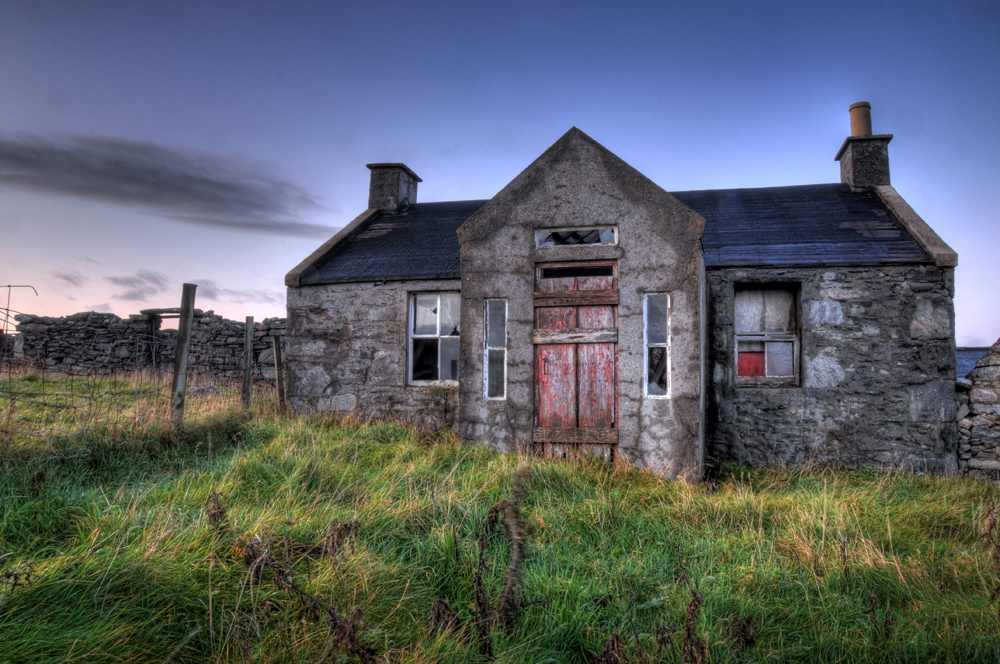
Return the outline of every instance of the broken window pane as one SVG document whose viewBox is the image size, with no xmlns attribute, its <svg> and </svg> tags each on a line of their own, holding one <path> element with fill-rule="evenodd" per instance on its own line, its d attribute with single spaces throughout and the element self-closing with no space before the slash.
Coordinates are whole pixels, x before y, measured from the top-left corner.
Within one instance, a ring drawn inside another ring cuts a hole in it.
<svg viewBox="0 0 1000 664">
<path fill-rule="evenodd" d="M 766 343 L 766 375 L 776 377 L 788 377 L 794 375 L 794 343 L 790 341 L 784 342 L 772 341 Z"/>
<path fill-rule="evenodd" d="M 647 293 L 644 297 L 644 328 L 646 361 L 645 396 L 669 396 L 669 295 L 665 293 Z"/>
<path fill-rule="evenodd" d="M 440 322 L 440 336 L 459 336 L 461 299 L 459 294 L 455 293 L 445 293 L 440 296 L 441 311 Z"/>
<path fill-rule="evenodd" d="M 647 394 L 654 396 L 665 396 L 667 393 L 667 349 L 664 347 L 654 347 L 648 349 L 647 386 Z"/>
<path fill-rule="evenodd" d="M 582 265 L 584 266 L 562 267 L 552 267 L 542 268 L 540 278 L 543 279 L 556 279 L 582 277 L 595 277 L 614 276 L 614 268 L 612 265 L 594 266 Z"/>
<path fill-rule="evenodd" d="M 460 343 L 458 337 L 441 337 L 440 342 L 440 380 L 458 380 L 459 364 L 459 351 Z"/>
<path fill-rule="evenodd" d="M 415 383 L 430 381 L 454 381 L 458 379 L 459 367 L 459 345 L 461 300 L 459 293 L 427 293 L 410 295 L 412 322 L 410 326 L 410 382 Z"/>
<path fill-rule="evenodd" d="M 438 295 L 419 295 L 415 297 L 415 305 L 413 334 L 424 336 L 424 335 L 431 336 L 438 334 L 437 314 L 438 312 Z"/>
<path fill-rule="evenodd" d="M 667 343 L 668 332 L 667 327 L 668 317 L 668 300 L 666 294 L 648 294 L 646 297 L 647 306 L 646 317 L 646 339 L 648 344 L 663 344 Z"/>
<path fill-rule="evenodd" d="M 535 232 L 536 247 L 563 246 L 586 245 L 615 244 L 616 240 L 616 235 L 614 227 L 587 227 L 583 228 L 573 228 L 553 230 L 541 229 Z"/>
<path fill-rule="evenodd" d="M 412 364 L 412 380 L 438 380 L 438 338 L 421 339 L 413 338 Z"/>
<path fill-rule="evenodd" d="M 487 384 L 487 398 L 505 398 L 505 391 L 504 378 L 506 353 L 505 349 L 488 349 Z"/>
</svg>

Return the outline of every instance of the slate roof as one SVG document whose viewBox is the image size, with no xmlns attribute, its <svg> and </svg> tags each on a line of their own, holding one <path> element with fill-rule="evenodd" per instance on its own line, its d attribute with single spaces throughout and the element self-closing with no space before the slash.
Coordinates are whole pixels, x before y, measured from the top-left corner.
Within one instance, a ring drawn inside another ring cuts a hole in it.
<svg viewBox="0 0 1000 664">
<path fill-rule="evenodd" d="M 742 266 L 841 265 L 932 262 L 931 257 L 885 206 L 874 191 L 853 192 L 846 184 L 821 184 L 789 187 L 672 192 L 676 197 L 705 217 L 707 222 L 702 241 L 707 267 Z"/>
<path fill-rule="evenodd" d="M 460 271 L 457 229 L 475 212 L 485 204 L 485 200 L 462 201 L 413 204 L 400 213 L 382 213 L 317 261 L 303 273 L 300 281 L 302 285 L 328 283 L 460 278 Z"/>
<path fill-rule="evenodd" d="M 815 266 L 902 263 L 933 263 L 931 257 L 885 206 L 874 191 L 853 192 L 843 183 L 783 187 L 672 192 L 678 199 L 701 214 L 707 222 L 702 241 L 707 267 L 752 266 Z M 459 249 L 456 230 L 488 201 L 482 200 L 463 201 L 413 204 L 400 213 L 381 213 L 309 267 L 302 275 L 300 284 L 460 278 Z"/>
</svg>

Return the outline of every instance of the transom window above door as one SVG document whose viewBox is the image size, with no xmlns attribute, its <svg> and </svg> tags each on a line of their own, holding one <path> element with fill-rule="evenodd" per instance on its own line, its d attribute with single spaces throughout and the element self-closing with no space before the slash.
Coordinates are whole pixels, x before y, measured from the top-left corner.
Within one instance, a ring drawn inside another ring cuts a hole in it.
<svg viewBox="0 0 1000 664">
<path fill-rule="evenodd" d="M 613 226 L 595 226 L 591 227 L 559 228 L 555 229 L 536 229 L 535 234 L 535 243 L 537 248 L 557 246 L 598 245 L 617 245 L 617 228 Z"/>
<path fill-rule="evenodd" d="M 454 382 L 458 381 L 460 338 L 460 314 L 461 302 L 460 293 L 415 293 L 410 295 L 409 320 L 409 383 L 415 385 L 428 384 L 441 381 Z"/>
</svg>

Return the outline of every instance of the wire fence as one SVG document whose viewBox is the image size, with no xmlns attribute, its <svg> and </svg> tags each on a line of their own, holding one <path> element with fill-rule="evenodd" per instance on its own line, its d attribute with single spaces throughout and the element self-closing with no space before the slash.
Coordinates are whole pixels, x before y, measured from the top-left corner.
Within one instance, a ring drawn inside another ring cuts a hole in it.
<svg viewBox="0 0 1000 664">
<path fill-rule="evenodd" d="M 67 317 L 39 332 L 22 331 L 23 338 L 8 333 L 13 327 L 15 312 L 8 307 L 0 309 L 0 447 L 8 449 L 19 441 L 65 439 L 102 431 L 124 436 L 154 424 L 170 425 L 172 418 L 171 389 L 175 330 L 154 330 L 144 321 L 125 321 L 109 328 L 106 318 L 90 325 L 93 316 Z M 238 347 L 207 339 L 200 342 L 196 334 L 190 345 L 190 356 L 199 360 L 189 365 L 184 410 L 185 423 L 194 423 L 245 407 L 242 394 L 244 355 Z M 253 400 L 264 406 L 278 406 L 274 381 L 263 378 L 269 368 L 254 362 Z M 22 327 L 45 324 L 49 319 L 21 316 Z"/>
</svg>

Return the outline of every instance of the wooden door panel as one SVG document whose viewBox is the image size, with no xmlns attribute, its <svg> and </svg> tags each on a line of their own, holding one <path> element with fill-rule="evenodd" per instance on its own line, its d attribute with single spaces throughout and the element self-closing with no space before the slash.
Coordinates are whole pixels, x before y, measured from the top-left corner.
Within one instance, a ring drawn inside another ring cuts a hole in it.
<svg viewBox="0 0 1000 664">
<path fill-rule="evenodd" d="M 582 428 L 595 428 L 614 427 L 616 419 L 616 344 L 606 343 L 590 343 L 578 345 L 578 426 Z M 582 328 L 608 328 L 616 326 L 615 309 L 610 306 L 582 306 L 577 309 L 578 325 Z M 610 284 L 610 277 L 586 279 L 589 281 L 605 280 Z"/>
<path fill-rule="evenodd" d="M 549 428 L 573 428 L 577 427 L 576 358 L 576 347 L 570 344 L 536 346 L 535 352 L 536 416 L 535 426 Z"/>
<path fill-rule="evenodd" d="M 581 291 L 610 290 L 614 288 L 614 276 L 603 276 L 601 277 L 576 277 L 576 290 Z"/>
<path fill-rule="evenodd" d="M 576 322 L 576 307 L 541 307 L 535 309 L 535 327 L 538 329 L 568 329 L 577 327 Z"/>
<path fill-rule="evenodd" d="M 578 427 L 583 428 L 609 428 L 615 426 L 615 385 L 616 381 L 615 362 L 615 344 L 579 344 L 578 349 L 578 370 L 579 400 Z"/>
</svg>

